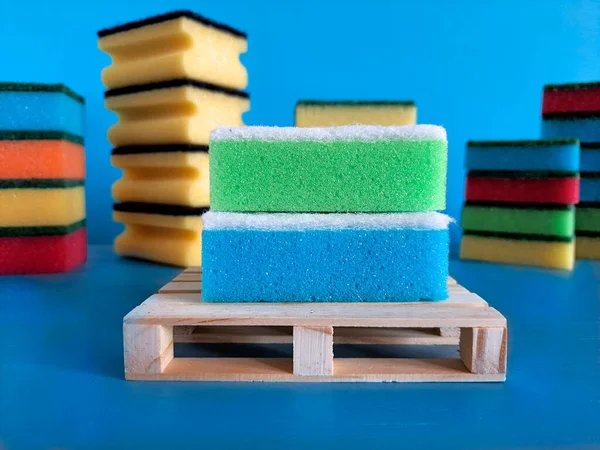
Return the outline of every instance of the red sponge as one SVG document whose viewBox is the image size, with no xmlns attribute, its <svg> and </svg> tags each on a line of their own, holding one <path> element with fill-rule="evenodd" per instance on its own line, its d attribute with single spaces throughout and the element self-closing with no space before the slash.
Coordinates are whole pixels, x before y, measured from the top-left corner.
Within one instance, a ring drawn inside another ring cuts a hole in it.
<svg viewBox="0 0 600 450">
<path fill-rule="evenodd" d="M 542 107 L 542 114 L 545 115 L 555 113 L 567 113 L 586 112 L 591 113 L 600 112 L 600 85 L 597 83 L 583 83 L 581 84 L 549 85 L 544 88 Z"/>
<path fill-rule="evenodd" d="M 53 273 L 70 271 L 87 259 L 87 241 L 86 228 L 79 228 L 78 230 L 65 235 L 47 236 L 0 237 L 0 273 L 5 274 Z"/>
<path fill-rule="evenodd" d="M 527 178 L 523 179 L 507 178 L 475 177 L 468 177 L 466 187 L 466 201 L 473 201 L 509 202 L 528 203 L 577 204 L 579 200 L 579 177 L 551 178 Z"/>
</svg>

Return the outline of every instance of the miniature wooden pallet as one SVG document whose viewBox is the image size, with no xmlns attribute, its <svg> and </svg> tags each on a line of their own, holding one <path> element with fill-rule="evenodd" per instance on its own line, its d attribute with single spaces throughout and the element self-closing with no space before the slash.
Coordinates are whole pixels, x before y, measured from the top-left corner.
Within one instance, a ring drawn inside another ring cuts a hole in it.
<svg viewBox="0 0 600 450">
<path fill-rule="evenodd" d="M 482 299 L 449 279 L 449 299 L 443 302 L 399 303 L 351 303 L 345 304 L 305 303 L 247 303 L 225 304 L 205 303 L 201 301 L 201 271 L 193 268 L 188 269 L 127 315 L 124 320 L 125 377 L 129 380 L 232 381 L 351 381 L 374 382 L 391 381 L 404 382 L 447 381 L 504 381 L 506 376 L 507 325 L 505 318 Z M 174 343 L 293 343 L 293 358 L 174 358 Z M 447 359 L 415 358 L 333 358 L 333 343 L 344 344 L 422 345 L 459 345 L 459 357 Z"/>
</svg>

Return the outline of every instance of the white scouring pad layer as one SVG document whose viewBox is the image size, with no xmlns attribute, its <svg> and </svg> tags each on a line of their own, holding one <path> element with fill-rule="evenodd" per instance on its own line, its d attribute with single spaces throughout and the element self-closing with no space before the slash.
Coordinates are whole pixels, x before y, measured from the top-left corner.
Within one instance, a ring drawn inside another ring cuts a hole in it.
<svg viewBox="0 0 600 450">
<path fill-rule="evenodd" d="M 452 219 L 447 215 L 435 212 L 378 214 L 342 214 L 336 213 L 324 214 L 260 213 L 253 214 L 241 213 L 213 212 L 209 211 L 202 216 L 204 230 L 215 230 L 219 229 L 234 230 L 260 230 L 265 231 L 274 230 L 332 230 L 355 229 L 371 230 L 382 229 L 397 229 L 438 230 L 447 229 Z"/>
<path fill-rule="evenodd" d="M 448 225 L 451 220 L 448 216 L 435 212 L 404 214 L 249 214 L 210 212 L 203 215 L 203 300 L 209 302 L 409 302 L 425 300 L 442 300 L 447 298 L 448 256 Z"/>
<path fill-rule="evenodd" d="M 248 140 L 271 141 L 350 141 L 354 140 L 365 141 L 394 140 L 446 140 L 446 130 L 442 127 L 434 125 L 377 126 L 363 125 L 354 125 L 350 126 L 326 127 L 305 128 L 287 127 L 252 126 L 238 127 L 219 127 L 211 132 L 211 141 L 220 140 Z"/>
</svg>

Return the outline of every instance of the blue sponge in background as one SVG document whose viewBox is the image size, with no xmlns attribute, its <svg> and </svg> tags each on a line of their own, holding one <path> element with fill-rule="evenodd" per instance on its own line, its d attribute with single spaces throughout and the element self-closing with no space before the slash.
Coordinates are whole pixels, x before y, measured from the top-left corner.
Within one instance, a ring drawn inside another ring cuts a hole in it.
<svg viewBox="0 0 600 450">
<path fill-rule="evenodd" d="M 508 141 L 471 141 L 467 143 L 466 170 L 507 171 L 556 171 L 575 172 L 579 171 L 579 142 L 575 139 L 560 139 L 558 140 L 530 140 Z"/>
<path fill-rule="evenodd" d="M 580 164 L 580 172 L 600 172 L 600 143 L 590 143 L 581 145 Z"/>
<path fill-rule="evenodd" d="M 588 177 L 582 174 L 580 180 L 580 202 L 600 202 L 600 177 Z"/>
<path fill-rule="evenodd" d="M 600 142 L 600 116 L 589 116 L 569 115 L 559 116 L 555 114 L 549 117 L 544 116 L 542 123 L 542 139 L 555 139 L 576 138 L 582 143 L 595 143 Z"/>
<path fill-rule="evenodd" d="M 24 130 L 47 131 L 56 131 L 67 132 L 80 137 L 84 136 L 84 99 L 62 84 L 14 83 L 0 83 L 0 130 L 20 131 Z"/>
<path fill-rule="evenodd" d="M 209 212 L 203 216 L 203 285 L 202 299 L 207 302 L 409 302 L 424 300 L 443 300 L 447 298 L 449 238 L 448 232 L 449 216 L 434 212 L 395 214 L 253 214 Z"/>
</svg>

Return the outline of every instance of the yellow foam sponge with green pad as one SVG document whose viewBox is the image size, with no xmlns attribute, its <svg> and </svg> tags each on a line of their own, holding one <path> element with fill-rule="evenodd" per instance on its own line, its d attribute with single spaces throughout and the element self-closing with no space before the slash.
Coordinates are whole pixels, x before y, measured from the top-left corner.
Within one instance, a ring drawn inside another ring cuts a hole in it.
<svg viewBox="0 0 600 450">
<path fill-rule="evenodd" d="M 444 128 L 431 125 L 413 125 L 400 127 L 358 126 L 315 128 L 275 127 L 221 127 L 212 132 L 210 146 L 210 202 L 212 211 L 263 212 L 402 212 L 443 210 L 445 206 L 445 193 L 447 162 L 447 142 Z"/>
<path fill-rule="evenodd" d="M 175 11 L 105 29 L 98 32 L 98 47 L 112 57 L 112 65 L 102 71 L 102 83 L 109 89 L 181 78 L 190 78 L 236 89 L 244 89 L 247 85 L 247 73 L 238 56 L 247 51 L 247 37 L 245 33 L 223 24 L 211 20 L 190 11 Z"/>
<path fill-rule="evenodd" d="M 470 232 L 474 234 L 464 234 L 461 241 L 460 255 L 461 259 L 520 265 L 527 265 L 568 270 L 573 270 L 575 251 L 573 239 L 544 239 L 538 236 L 511 234 L 502 235 L 493 233 Z"/>
<path fill-rule="evenodd" d="M 329 101 L 301 100 L 296 104 L 295 115 L 295 127 L 319 127 L 353 125 L 357 124 L 366 125 L 399 126 L 404 125 L 415 125 L 417 118 L 417 110 L 414 101 Z"/>
</svg>

